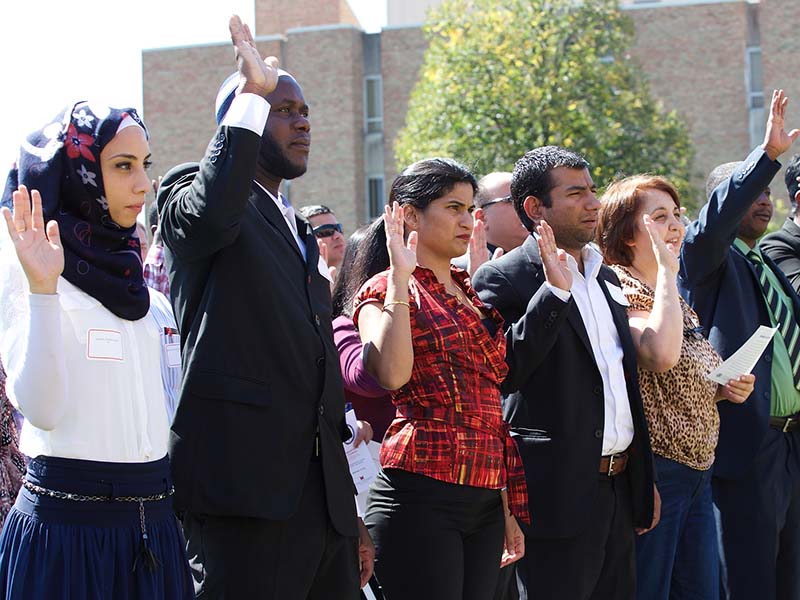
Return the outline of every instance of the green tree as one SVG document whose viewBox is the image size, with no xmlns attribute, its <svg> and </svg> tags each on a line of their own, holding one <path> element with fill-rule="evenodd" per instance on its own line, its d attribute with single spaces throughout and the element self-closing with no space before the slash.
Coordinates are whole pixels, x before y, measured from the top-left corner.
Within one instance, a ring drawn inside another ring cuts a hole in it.
<svg viewBox="0 0 800 600">
<path fill-rule="evenodd" d="M 481 174 L 496 170 L 509 170 L 524 151 L 540 145 L 560 145 L 580 152 L 592 163 L 592 175 L 598 186 L 605 186 L 614 176 L 646 172 L 666 175 L 676 184 L 691 213 L 697 204 L 690 181 L 692 150 L 685 127 L 674 112 L 665 112 L 661 104 L 652 98 L 645 76 L 627 55 L 634 34 L 631 20 L 619 11 L 616 0 L 447 0 L 430 15 L 424 30 L 429 41 L 419 79 L 411 95 L 405 126 L 399 135 L 395 147 L 399 170 L 421 158 L 444 154 L 463 161 Z"/>
</svg>

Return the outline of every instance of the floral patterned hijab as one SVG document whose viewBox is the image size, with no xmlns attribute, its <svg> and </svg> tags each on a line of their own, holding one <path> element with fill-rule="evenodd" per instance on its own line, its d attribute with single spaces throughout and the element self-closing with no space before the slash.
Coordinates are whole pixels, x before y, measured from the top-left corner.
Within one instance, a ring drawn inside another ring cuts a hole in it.
<svg viewBox="0 0 800 600">
<path fill-rule="evenodd" d="M 149 294 L 144 284 L 140 245 L 135 226 L 123 229 L 111 219 L 105 195 L 100 163 L 100 153 L 121 128 L 133 125 L 140 126 L 147 133 L 145 126 L 133 108 L 117 109 L 80 102 L 65 109 L 46 126 L 30 134 L 22 145 L 17 162 L 9 173 L 0 205 L 12 207 L 12 192 L 21 184 L 41 193 L 45 221 L 54 220 L 58 222 L 65 256 L 64 278 L 100 302 L 113 313 L 126 320 L 137 320 L 145 316 L 149 309 Z"/>
</svg>

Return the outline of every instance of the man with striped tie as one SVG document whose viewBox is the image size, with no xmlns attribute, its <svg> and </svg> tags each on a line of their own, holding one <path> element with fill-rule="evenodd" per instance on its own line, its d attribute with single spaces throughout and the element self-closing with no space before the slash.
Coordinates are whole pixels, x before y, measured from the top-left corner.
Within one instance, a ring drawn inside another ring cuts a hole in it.
<svg viewBox="0 0 800 600">
<path fill-rule="evenodd" d="M 705 187 L 709 199 L 697 219 L 688 227 L 682 252 L 679 285 L 684 296 L 698 314 L 712 344 L 725 359 L 738 349 L 761 324 L 779 329 L 752 372 L 756 375 L 755 389 L 748 401 L 740 406 L 724 401 L 719 403 L 720 429 L 713 479 L 714 504 L 719 511 L 722 569 L 725 597 L 732 600 L 800 598 L 800 409 L 800 299 L 782 272 L 759 248 L 756 242 L 766 230 L 773 211 L 768 185 L 781 166 L 777 161 L 800 134 L 800 130 L 785 131 L 784 121 L 787 99 L 781 89 L 773 93 L 764 142 L 741 163 L 724 164 L 713 170 Z"/>
</svg>

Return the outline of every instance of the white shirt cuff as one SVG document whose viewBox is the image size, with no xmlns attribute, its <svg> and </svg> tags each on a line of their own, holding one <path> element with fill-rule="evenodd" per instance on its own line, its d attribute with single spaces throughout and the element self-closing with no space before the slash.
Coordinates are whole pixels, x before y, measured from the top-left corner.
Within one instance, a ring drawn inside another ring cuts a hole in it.
<svg viewBox="0 0 800 600">
<path fill-rule="evenodd" d="M 571 296 L 571 292 L 563 290 L 552 285 L 546 280 L 545 284 L 550 291 L 558 298 L 564 302 L 568 302 Z"/>
<path fill-rule="evenodd" d="M 261 136 L 264 130 L 270 110 L 270 104 L 262 97 L 256 94 L 250 93 L 243 93 L 236 96 L 233 100 L 226 114 L 221 123 L 222 126 L 245 128 Z"/>
<path fill-rule="evenodd" d="M 354 497 L 355 499 L 355 503 L 356 507 L 357 517 L 363 520 L 364 514 L 358 502 L 356 497 Z"/>
</svg>

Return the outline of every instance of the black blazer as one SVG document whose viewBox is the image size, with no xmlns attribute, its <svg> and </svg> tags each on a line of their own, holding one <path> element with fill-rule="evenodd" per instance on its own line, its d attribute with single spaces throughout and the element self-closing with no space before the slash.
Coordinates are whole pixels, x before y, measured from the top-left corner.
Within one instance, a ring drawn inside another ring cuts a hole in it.
<svg viewBox="0 0 800 600">
<path fill-rule="evenodd" d="M 298 230 L 305 241 L 308 260 L 304 260 L 282 215 L 271 198 L 253 182 L 261 137 L 247 129 L 221 126 L 200 164 L 185 164 L 170 170 L 161 183 L 158 200 L 166 263 L 170 275 L 172 301 L 182 336 L 183 384 L 170 438 L 170 457 L 176 489 L 176 508 L 201 513 L 285 520 L 297 511 L 315 442 L 315 431 L 319 429 L 327 506 L 334 526 L 342 535 L 357 535 L 353 485 L 343 449 L 344 406 L 343 387 L 336 347 L 333 342 L 329 282 L 318 272 L 318 247 L 306 222 L 297 219 Z"/>
<path fill-rule="evenodd" d="M 791 218 L 787 218 L 781 229 L 763 238 L 759 245 L 763 252 L 769 256 L 786 276 L 796 292 L 800 293 L 800 229 Z"/>
<path fill-rule="evenodd" d="M 729 179 L 718 186 L 701 210 L 698 218 L 687 229 L 681 252 L 681 265 L 678 281 L 680 292 L 698 315 L 711 343 L 723 358 L 728 358 L 747 340 L 760 325 L 771 326 L 769 312 L 753 263 L 733 245 L 741 220 L 781 167 L 759 147 L 754 150 L 744 162 L 736 168 Z M 770 343 L 752 371 L 756 378 L 753 394 L 742 405 L 725 401 L 717 404 L 720 416 L 720 434 L 715 456 L 714 477 L 737 479 L 748 473 L 759 451 L 768 428 L 771 404 L 773 343 Z M 771 259 L 765 254 L 764 261 L 774 272 L 792 301 L 795 316 L 800 315 L 800 302 L 789 282 Z"/>
<path fill-rule="evenodd" d="M 604 401 L 603 384 L 580 313 L 572 297 L 566 304 L 547 288 L 536 240 L 530 235 L 522 246 L 480 267 L 473 279 L 473 284 L 483 302 L 500 310 L 506 322 L 508 376 L 503 385 L 504 418 L 511 425 L 525 468 L 532 519 L 531 535 L 539 538 L 572 537 L 584 528 L 597 492 L 604 423 Z M 628 324 L 626 309 L 611 298 L 605 284 L 601 283 L 623 346 L 625 371 L 634 431 L 628 468 L 632 490 L 634 524 L 638 527 L 649 527 L 653 514 L 653 465 L 649 439 L 638 383 L 636 355 Z M 543 429 L 552 440 L 544 443 L 526 435 L 519 429 Z M 602 266 L 597 279 L 619 286 L 619 281 L 611 269 Z"/>
</svg>

